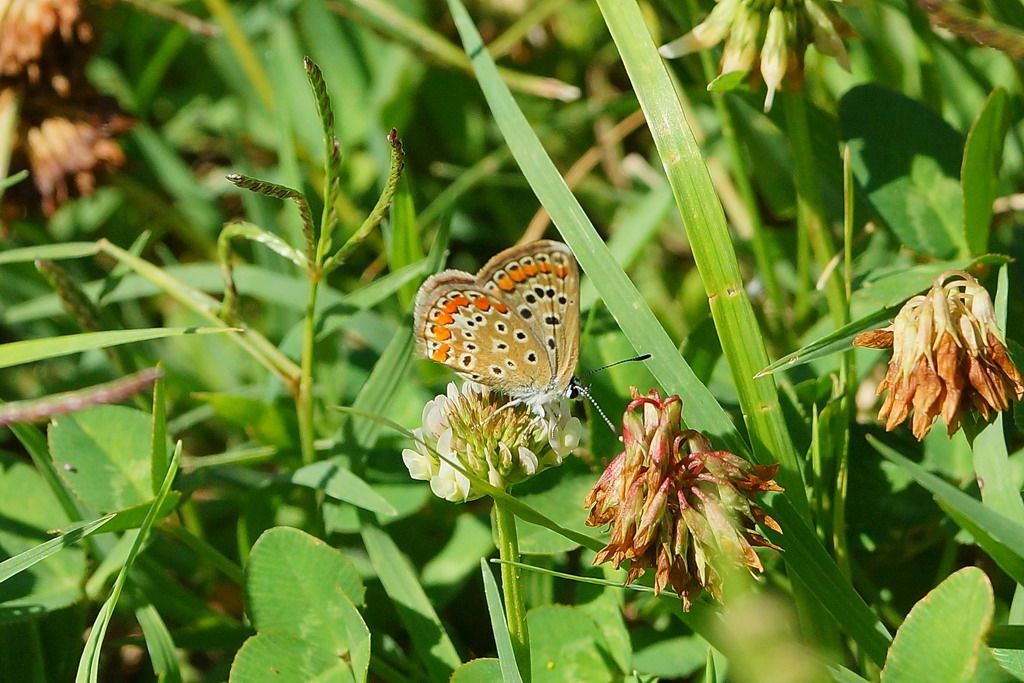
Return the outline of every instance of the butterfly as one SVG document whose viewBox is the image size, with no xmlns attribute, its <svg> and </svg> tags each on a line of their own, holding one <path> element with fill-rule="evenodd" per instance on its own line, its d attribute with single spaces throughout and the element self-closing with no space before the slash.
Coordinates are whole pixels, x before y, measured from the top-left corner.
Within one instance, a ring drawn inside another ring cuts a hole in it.
<svg viewBox="0 0 1024 683">
<path fill-rule="evenodd" d="M 574 374 L 579 354 L 579 269 L 570 249 L 560 242 L 543 240 L 505 249 L 489 260 L 476 275 L 457 270 L 445 270 L 427 279 L 419 289 L 414 310 L 414 331 L 424 356 L 448 366 L 467 379 L 491 387 L 536 410 L 547 403 L 564 396 L 575 398 L 581 386 Z"/>
</svg>

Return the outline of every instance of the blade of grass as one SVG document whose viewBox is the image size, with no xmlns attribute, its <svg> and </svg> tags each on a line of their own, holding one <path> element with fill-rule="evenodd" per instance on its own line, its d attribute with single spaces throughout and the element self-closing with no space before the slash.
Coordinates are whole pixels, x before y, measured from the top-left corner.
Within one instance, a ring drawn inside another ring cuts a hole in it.
<svg viewBox="0 0 1024 683">
<path fill-rule="evenodd" d="M 43 245 L 11 249 L 0 252 L 0 265 L 23 262 L 30 262 L 40 259 L 56 260 L 87 257 L 98 253 L 98 245 L 94 242 L 68 242 L 66 243 Z"/>
<path fill-rule="evenodd" d="M 381 582 L 411 637 L 414 648 L 427 670 L 430 680 L 447 680 L 462 663 L 429 599 L 420 584 L 414 567 L 386 532 L 378 527 L 372 516 L 361 512 L 361 537 L 367 552 Z"/>
<path fill-rule="evenodd" d="M 147 328 L 145 329 L 119 330 L 84 333 L 18 341 L 0 345 L 0 369 L 45 359 L 124 344 L 192 334 L 210 334 L 236 331 L 231 328 Z"/>
<path fill-rule="evenodd" d="M 493 634 L 502 673 L 502 680 L 506 683 L 522 683 L 523 679 L 518 668 L 515 655 L 497 585 L 485 559 L 481 558 L 480 563 L 483 580 L 485 596 Z"/>
<path fill-rule="evenodd" d="M 0 563 L 0 584 L 37 563 L 55 554 L 64 548 L 72 545 L 91 534 L 103 526 L 114 517 L 116 513 L 111 513 L 90 522 L 75 524 L 66 531 L 47 541 L 7 559 Z"/>
<path fill-rule="evenodd" d="M 147 648 L 149 652 L 153 670 L 161 683 L 181 683 L 181 672 L 176 654 L 174 641 L 165 623 L 157 610 L 152 604 L 148 602 L 134 610 L 137 621 L 142 629 Z"/>
<path fill-rule="evenodd" d="M 179 441 L 172 456 L 158 494 L 137 533 L 112 587 L 110 594 L 100 609 L 85 645 L 76 676 L 76 683 L 97 683 L 100 654 L 107 628 L 127 578 L 128 572 L 146 540 L 163 502 L 168 496 L 180 461 L 181 445 Z"/>
<path fill-rule="evenodd" d="M 904 470 L 920 485 L 931 493 L 942 508 L 959 525 L 971 533 L 977 543 L 1018 583 L 1024 584 L 1024 525 L 995 511 L 901 455 L 896 451 L 869 435 L 868 442 L 881 454 Z"/>
</svg>

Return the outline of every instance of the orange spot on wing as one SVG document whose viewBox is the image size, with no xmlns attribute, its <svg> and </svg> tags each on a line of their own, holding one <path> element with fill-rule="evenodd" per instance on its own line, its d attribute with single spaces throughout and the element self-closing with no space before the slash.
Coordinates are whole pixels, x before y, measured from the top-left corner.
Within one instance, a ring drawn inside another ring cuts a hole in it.
<svg viewBox="0 0 1024 683">
<path fill-rule="evenodd" d="M 432 360 L 443 363 L 447 360 L 451 347 L 446 344 L 441 344 L 431 355 Z"/>
<path fill-rule="evenodd" d="M 514 283 L 507 275 L 503 275 L 497 280 L 497 284 L 499 288 L 505 291 L 512 291 L 514 288 Z"/>
<path fill-rule="evenodd" d="M 549 263 L 545 262 L 541 262 L 538 267 L 541 273 L 547 273 L 551 272 L 551 267 Z"/>
<path fill-rule="evenodd" d="M 499 302 L 493 302 L 492 304 L 495 310 L 503 314 L 508 313 L 508 307 L 503 304 Z"/>
<path fill-rule="evenodd" d="M 521 282 L 526 279 L 527 276 L 518 268 L 510 268 L 508 272 L 510 278 L 516 282 Z"/>
<path fill-rule="evenodd" d="M 567 276 L 569 271 L 567 267 L 563 266 L 556 266 L 555 270 L 555 274 L 560 278 L 564 278 Z"/>
<path fill-rule="evenodd" d="M 481 296 L 474 299 L 473 303 L 479 310 L 484 311 L 488 311 L 491 306 L 491 304 L 487 297 Z"/>
<path fill-rule="evenodd" d="M 458 311 L 458 304 L 454 301 L 448 301 L 444 304 L 443 309 L 444 313 L 448 314 L 452 314 Z"/>
<path fill-rule="evenodd" d="M 433 329 L 433 336 L 435 340 L 442 341 L 449 339 L 452 335 L 451 331 L 446 327 L 442 325 L 435 325 Z"/>
<path fill-rule="evenodd" d="M 523 270 L 525 271 L 526 275 L 531 277 L 537 274 L 538 270 L 537 266 L 532 264 L 528 264 L 523 266 Z"/>
<path fill-rule="evenodd" d="M 444 312 L 440 312 L 435 318 L 435 322 L 439 325 L 446 325 L 451 324 L 454 320 L 453 316 L 448 313 Z"/>
<path fill-rule="evenodd" d="M 458 295 L 453 298 L 454 303 L 459 307 L 465 307 L 470 304 L 470 300 L 466 297 L 462 295 Z"/>
</svg>

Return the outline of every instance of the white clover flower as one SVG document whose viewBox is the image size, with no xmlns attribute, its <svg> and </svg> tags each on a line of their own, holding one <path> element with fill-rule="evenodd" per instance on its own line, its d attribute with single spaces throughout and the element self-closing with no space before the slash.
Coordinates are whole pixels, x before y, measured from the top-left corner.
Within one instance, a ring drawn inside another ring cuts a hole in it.
<svg viewBox="0 0 1024 683">
<path fill-rule="evenodd" d="M 435 495 L 453 502 L 462 502 L 483 496 L 484 492 L 476 489 L 465 472 L 471 473 L 495 486 L 504 489 L 560 462 L 582 444 L 586 433 L 580 420 L 572 416 L 568 399 L 563 398 L 544 405 L 536 412 L 525 404 L 512 403 L 504 396 L 476 383 L 466 381 L 460 389 L 450 382 L 445 394 L 437 396 L 425 405 L 422 417 L 423 427 L 415 430 L 416 447 L 403 450 L 402 459 L 413 479 L 428 481 Z"/>
</svg>

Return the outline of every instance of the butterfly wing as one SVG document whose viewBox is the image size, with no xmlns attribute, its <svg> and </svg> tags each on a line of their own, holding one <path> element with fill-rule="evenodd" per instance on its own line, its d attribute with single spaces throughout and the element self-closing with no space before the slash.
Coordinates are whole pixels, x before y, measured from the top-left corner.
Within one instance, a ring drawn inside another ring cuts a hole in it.
<svg viewBox="0 0 1024 683">
<path fill-rule="evenodd" d="M 531 395 L 542 391 L 552 383 L 552 375 L 546 353 L 539 338 L 527 323 L 521 319 L 500 291 L 490 291 L 475 277 L 462 271 L 448 270 L 434 275 L 423 284 L 418 292 L 414 312 L 415 335 L 426 357 L 448 366 L 466 378 L 495 388 L 513 396 Z"/>
<path fill-rule="evenodd" d="M 579 352 L 579 271 L 574 257 L 566 245 L 555 241 L 541 240 L 507 249 L 492 258 L 479 272 L 477 280 L 488 295 L 501 297 L 524 322 L 539 342 L 547 359 L 550 370 L 549 384 L 545 388 L 546 393 L 563 393 L 574 374 Z"/>
</svg>

